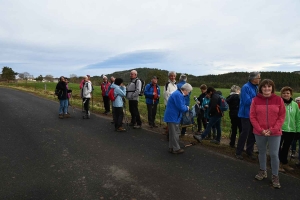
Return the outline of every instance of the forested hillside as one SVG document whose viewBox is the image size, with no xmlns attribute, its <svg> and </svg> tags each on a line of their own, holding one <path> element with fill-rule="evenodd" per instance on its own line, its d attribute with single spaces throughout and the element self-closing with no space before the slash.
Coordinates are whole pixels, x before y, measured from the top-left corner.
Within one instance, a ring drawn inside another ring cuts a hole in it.
<svg viewBox="0 0 300 200">
<path fill-rule="evenodd" d="M 187 73 L 188 78 L 188 82 L 194 87 L 198 87 L 204 83 L 209 86 L 212 86 L 218 88 L 229 88 L 233 85 L 237 85 L 241 86 L 246 83 L 248 79 L 248 72 L 234 72 L 230 73 L 215 75 L 195 76 Z M 261 72 L 261 79 L 272 79 L 275 83 L 277 92 L 284 86 L 289 86 L 293 88 L 296 92 L 300 92 L 300 74 L 295 72 Z M 152 76 L 156 76 L 159 77 L 159 84 L 163 85 L 167 82 L 168 78 L 168 71 L 164 70 L 157 69 L 143 68 L 137 68 L 138 77 L 145 80 L 146 82 L 150 82 Z M 123 78 L 125 82 L 129 82 L 130 78 L 129 74 L 131 70 L 126 70 L 124 71 L 114 72 L 113 74 L 109 74 L 106 76 L 110 77 L 111 76 Z M 181 73 L 177 73 L 177 79 L 178 80 Z"/>
</svg>

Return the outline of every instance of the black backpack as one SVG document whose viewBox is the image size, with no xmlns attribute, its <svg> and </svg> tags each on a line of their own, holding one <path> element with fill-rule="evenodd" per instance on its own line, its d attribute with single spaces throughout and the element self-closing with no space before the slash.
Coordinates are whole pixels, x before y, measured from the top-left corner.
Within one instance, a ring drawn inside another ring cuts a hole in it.
<svg viewBox="0 0 300 200">
<path fill-rule="evenodd" d="M 137 80 L 140 80 L 141 82 L 141 89 L 139 95 L 139 96 L 143 96 L 144 94 L 145 85 L 145 81 L 142 79 L 137 78 L 134 83 L 135 83 L 136 86 Z"/>
</svg>

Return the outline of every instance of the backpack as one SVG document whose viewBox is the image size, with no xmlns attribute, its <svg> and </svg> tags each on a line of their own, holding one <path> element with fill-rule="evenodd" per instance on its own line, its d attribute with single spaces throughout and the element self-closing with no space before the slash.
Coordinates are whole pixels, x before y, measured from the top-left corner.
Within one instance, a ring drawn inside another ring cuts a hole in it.
<svg viewBox="0 0 300 200">
<path fill-rule="evenodd" d="M 137 80 L 140 80 L 141 82 L 141 90 L 139 94 L 139 96 L 143 96 L 144 95 L 145 85 L 145 81 L 142 79 L 136 79 L 135 83 L 136 85 Z"/>
<path fill-rule="evenodd" d="M 228 110 L 229 108 L 229 106 L 225 98 L 221 95 L 219 95 L 219 103 L 218 108 L 223 112 Z"/>
<path fill-rule="evenodd" d="M 54 92 L 56 96 L 59 96 L 61 92 L 61 90 L 57 89 L 55 89 L 55 92 Z"/>
<path fill-rule="evenodd" d="M 114 96 L 114 88 L 111 88 L 108 93 L 108 96 L 111 101 L 115 101 L 115 100 L 118 95 L 116 96 Z"/>
<path fill-rule="evenodd" d="M 187 111 L 182 114 L 182 118 L 181 123 L 183 125 L 187 125 L 194 124 L 194 115 L 192 111 L 190 110 Z"/>
</svg>

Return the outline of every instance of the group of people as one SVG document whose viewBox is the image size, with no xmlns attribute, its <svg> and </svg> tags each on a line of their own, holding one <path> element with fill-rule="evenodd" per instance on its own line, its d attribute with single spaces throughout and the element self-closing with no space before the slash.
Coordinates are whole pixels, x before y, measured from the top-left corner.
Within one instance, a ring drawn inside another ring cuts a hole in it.
<svg viewBox="0 0 300 200">
<path fill-rule="evenodd" d="M 261 74 L 258 72 L 251 72 L 248 77 L 248 81 L 241 89 L 239 86 L 233 85 L 230 90 L 230 95 L 225 99 L 229 106 L 229 114 L 231 122 L 231 133 L 229 146 L 236 148 L 236 158 L 243 159 L 242 153 L 246 144 L 246 155 L 253 160 L 257 159 L 253 152 L 255 142 L 259 153 L 258 158 L 260 168 L 258 174 L 254 177 L 258 180 L 262 180 L 267 177 L 267 146 L 269 149 L 269 154 L 271 159 L 272 183 L 274 188 L 280 188 L 278 172 L 286 170 L 294 170 L 288 164 L 287 158 L 292 142 L 300 139 L 300 96 L 294 101 L 292 97 L 294 91 L 289 87 L 283 87 L 280 92 L 281 96 L 275 95 L 275 85 L 273 81 L 269 79 L 265 79 L 261 81 Z M 123 109 L 126 97 L 128 102 L 131 119 L 129 125 L 136 129 L 140 129 L 142 125 L 141 119 L 138 107 L 139 97 L 142 91 L 142 82 L 137 76 L 137 71 L 133 69 L 130 73 L 130 80 L 129 85 L 125 86 L 122 79 L 111 77 L 111 83 L 108 82 L 107 77 L 103 76 L 103 82 L 101 86 L 102 93 L 105 110 L 105 114 L 110 113 L 110 102 L 112 102 L 113 121 L 116 131 L 127 131 L 122 125 L 124 116 Z M 184 151 L 179 144 L 179 136 L 185 134 L 185 129 L 180 130 L 180 125 L 183 114 L 189 111 L 190 97 L 193 88 L 187 81 L 187 76 L 182 73 L 177 84 L 176 79 L 176 72 L 170 71 L 168 74 L 169 79 L 164 88 L 164 101 L 165 107 L 164 120 L 167 124 L 166 131 L 168 133 L 169 145 L 169 152 L 175 154 L 183 153 Z M 220 144 L 221 136 L 221 120 L 223 113 L 219 108 L 221 93 L 213 88 L 203 84 L 200 86 L 201 94 L 195 98 L 199 108 L 197 115 L 198 132 L 193 136 L 199 143 L 213 132 L 216 132 L 211 143 Z M 150 83 L 146 85 L 142 95 L 145 95 L 148 114 L 148 123 L 151 128 L 158 127 L 155 123 L 155 118 L 160 96 L 160 88 L 158 85 L 158 77 L 153 76 Z M 62 76 L 56 88 L 61 91 L 59 98 L 60 102 L 59 117 L 64 116 L 69 117 L 67 110 L 67 102 L 69 90 L 67 88 L 67 83 Z M 81 85 L 82 93 L 82 97 L 86 114 L 89 118 L 89 101 L 92 90 L 92 85 L 87 75 Z M 109 99 L 108 92 L 113 89 L 114 100 Z M 236 147 L 235 146 L 238 133 L 239 131 L 239 136 Z"/>
</svg>

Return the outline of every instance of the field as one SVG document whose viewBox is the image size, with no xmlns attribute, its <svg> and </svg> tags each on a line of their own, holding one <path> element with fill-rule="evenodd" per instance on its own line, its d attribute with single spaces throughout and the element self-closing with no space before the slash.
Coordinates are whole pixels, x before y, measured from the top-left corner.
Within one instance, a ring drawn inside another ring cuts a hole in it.
<svg viewBox="0 0 300 200">
<path fill-rule="evenodd" d="M 17 83 L 1 83 L 1 85 L 15 88 L 33 93 L 39 96 L 58 101 L 56 96 L 54 95 L 54 91 L 57 83 L 26 82 L 19 82 Z M 104 107 L 101 92 L 100 86 L 94 86 L 94 89 L 91 101 L 91 111 L 95 113 L 104 113 Z M 71 105 L 81 109 L 81 105 L 82 106 L 81 102 L 79 84 L 69 83 L 69 88 L 72 89 L 72 96 L 70 100 Z M 164 126 L 163 117 L 165 108 L 164 104 L 163 95 L 163 87 L 161 87 L 161 96 L 157 111 L 156 121 L 158 125 Z M 222 120 L 222 136 L 228 137 L 230 133 L 230 119 L 228 115 L 228 111 L 226 111 Z M 139 109 L 142 120 L 144 124 L 147 124 L 147 110 L 145 102 L 145 96 L 141 96 L 139 103 Z M 199 87 L 194 87 L 191 96 L 190 107 L 194 105 L 195 101 L 193 99 L 193 95 L 198 97 L 201 93 Z M 229 95 L 230 89 L 224 88 L 217 88 L 215 89 L 221 91 L 224 97 L 226 97 Z M 292 96 L 296 97 L 300 96 L 300 93 L 296 93 Z M 129 112 L 126 108 L 126 114 L 129 115 Z M 279 95 L 278 91 L 276 95 Z M 125 107 L 128 108 L 128 105 Z M 128 100 L 126 103 L 128 104 Z"/>
</svg>

